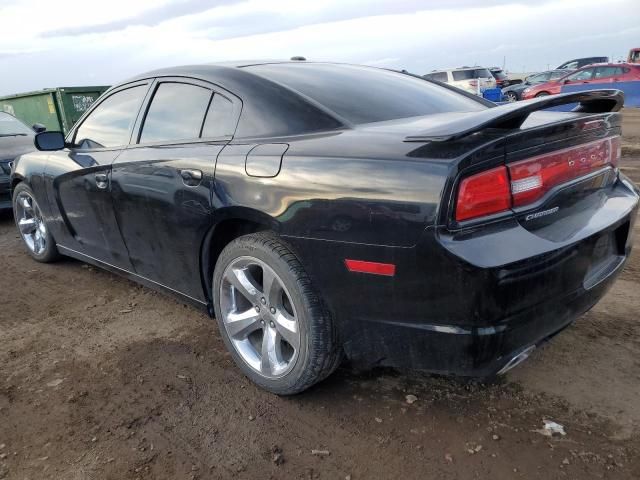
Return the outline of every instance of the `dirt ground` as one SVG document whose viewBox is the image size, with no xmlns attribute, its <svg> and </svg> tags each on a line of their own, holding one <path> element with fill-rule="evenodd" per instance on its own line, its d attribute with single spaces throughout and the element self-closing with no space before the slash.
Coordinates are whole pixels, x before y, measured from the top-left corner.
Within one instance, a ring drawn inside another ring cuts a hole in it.
<svg viewBox="0 0 640 480">
<path fill-rule="evenodd" d="M 618 282 L 600 304 L 496 385 L 462 385 L 451 380 L 419 374 L 379 371 L 357 376 L 345 368 L 304 394 L 283 399 L 257 389 L 233 365 L 211 319 L 176 301 L 108 273 L 68 259 L 48 266 L 31 261 L 22 247 L 10 216 L 3 216 L 0 227 L 0 479 L 227 479 L 428 479 L 639 479 L 640 473 L 640 254 L 636 251 Z M 537 432 L 547 419 L 564 425 L 566 436 L 548 437 Z M 640 158 L 625 158 L 625 171 L 640 182 Z M 640 222 L 636 223 L 636 243 L 640 243 Z M 417 401 L 408 404 L 406 395 L 416 395 Z"/>
</svg>

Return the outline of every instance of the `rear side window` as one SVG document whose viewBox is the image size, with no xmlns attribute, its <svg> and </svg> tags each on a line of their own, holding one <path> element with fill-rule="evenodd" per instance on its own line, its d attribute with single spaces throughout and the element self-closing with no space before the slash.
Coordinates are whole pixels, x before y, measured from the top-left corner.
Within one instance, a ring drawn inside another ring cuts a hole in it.
<svg viewBox="0 0 640 480">
<path fill-rule="evenodd" d="M 482 78 L 492 78 L 491 73 L 486 69 L 468 69 L 466 70 L 457 70 L 452 72 L 453 77 L 454 81 L 458 81 L 475 79 Z"/>
<path fill-rule="evenodd" d="M 595 72 L 594 79 L 599 79 L 613 76 L 622 74 L 622 68 L 618 67 L 596 67 Z"/>
<path fill-rule="evenodd" d="M 215 94 L 212 100 L 207 113 L 202 133 L 202 138 L 213 138 L 233 135 L 235 128 L 235 116 L 232 102 L 220 94 Z"/>
<path fill-rule="evenodd" d="M 166 142 L 195 139 L 199 138 L 205 115 L 212 94 L 211 90 L 199 86 L 181 83 L 173 83 L 167 82 L 159 85 L 153 97 L 145 119 L 140 138 L 139 143 Z"/>
<path fill-rule="evenodd" d="M 245 68 L 251 72 L 289 88 L 320 104 L 351 123 L 358 124 L 412 117 L 444 112 L 484 110 L 488 108 L 481 103 L 449 89 L 406 74 L 382 69 L 349 65 L 302 63 L 284 63 L 256 65 Z"/>
<path fill-rule="evenodd" d="M 448 79 L 447 72 L 436 72 L 424 75 L 424 78 L 441 82 L 446 83 L 447 83 Z"/>
<path fill-rule="evenodd" d="M 113 94 L 100 103 L 81 124 L 76 133 L 74 142 L 78 148 L 90 149 L 95 148 L 107 148 L 128 145 L 130 137 L 130 131 L 137 115 L 147 90 L 147 84 L 122 90 Z"/>
</svg>

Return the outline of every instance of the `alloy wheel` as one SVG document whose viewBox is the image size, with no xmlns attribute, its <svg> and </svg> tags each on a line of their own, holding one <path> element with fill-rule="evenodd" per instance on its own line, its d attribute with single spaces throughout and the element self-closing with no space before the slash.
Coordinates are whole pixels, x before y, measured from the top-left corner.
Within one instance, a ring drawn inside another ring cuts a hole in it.
<svg viewBox="0 0 640 480">
<path fill-rule="evenodd" d="M 298 317 L 290 295 L 280 277 L 264 262 L 251 256 L 242 256 L 231 262 L 224 271 L 219 294 L 222 319 L 226 332 L 234 348 L 245 363 L 265 378 L 278 378 L 287 374 L 294 366 L 299 354 L 301 339 Z"/>
<path fill-rule="evenodd" d="M 24 241 L 28 248 L 36 255 L 41 255 L 46 249 L 46 244 L 47 230 L 40 210 L 34 198 L 28 193 L 23 191 L 16 196 L 15 205 L 15 216 L 18 227 Z"/>
</svg>

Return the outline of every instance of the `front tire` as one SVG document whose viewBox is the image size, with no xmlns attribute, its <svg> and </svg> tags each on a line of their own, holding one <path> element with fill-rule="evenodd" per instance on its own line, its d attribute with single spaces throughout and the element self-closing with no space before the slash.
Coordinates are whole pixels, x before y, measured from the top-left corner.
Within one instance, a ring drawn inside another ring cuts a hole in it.
<svg viewBox="0 0 640 480">
<path fill-rule="evenodd" d="M 545 91 L 538 93 L 535 97 L 537 98 L 541 97 L 545 97 L 551 95 L 547 92 L 543 92 Z"/>
<path fill-rule="evenodd" d="M 239 367 L 254 383 L 275 394 L 286 395 L 299 393 L 330 375 L 340 363 L 341 353 L 334 324 L 330 315 L 311 283 L 299 260 L 277 236 L 265 232 L 239 237 L 224 248 L 216 264 L 213 277 L 213 295 L 216 318 L 225 344 Z"/>
<path fill-rule="evenodd" d="M 30 187 L 23 183 L 19 183 L 14 189 L 12 198 L 14 218 L 18 229 L 29 254 L 34 259 L 39 262 L 48 263 L 55 261 L 59 258 L 59 253 L 54 239 L 46 225 L 40 208 Z"/>
<path fill-rule="evenodd" d="M 507 101 L 510 102 L 514 102 L 518 101 L 517 93 L 510 91 L 504 94 L 504 95 Z"/>
</svg>

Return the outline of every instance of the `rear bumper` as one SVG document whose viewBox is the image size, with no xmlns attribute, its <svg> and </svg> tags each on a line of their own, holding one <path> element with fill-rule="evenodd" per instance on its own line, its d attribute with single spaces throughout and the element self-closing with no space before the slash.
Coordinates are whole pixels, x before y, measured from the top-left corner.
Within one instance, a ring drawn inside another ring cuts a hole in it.
<svg viewBox="0 0 640 480">
<path fill-rule="evenodd" d="M 566 327 L 597 303 L 611 286 L 630 255 L 634 221 L 638 212 L 638 193 L 630 183 L 620 182 L 583 227 L 563 242 L 544 241 L 525 229 L 515 220 L 494 230 L 486 229 L 481 235 L 453 236 L 427 228 L 417 246 L 406 248 L 351 244 L 295 238 L 289 239 L 340 326 L 345 352 L 352 362 L 364 367 L 381 365 L 429 370 L 437 373 L 467 376 L 486 376 L 496 373 L 523 349 L 543 342 Z M 395 263 L 396 276 L 388 277 L 348 272 L 344 266 L 344 258 Z M 602 258 L 597 253 L 604 239 L 611 239 L 611 250 Z"/>
</svg>

